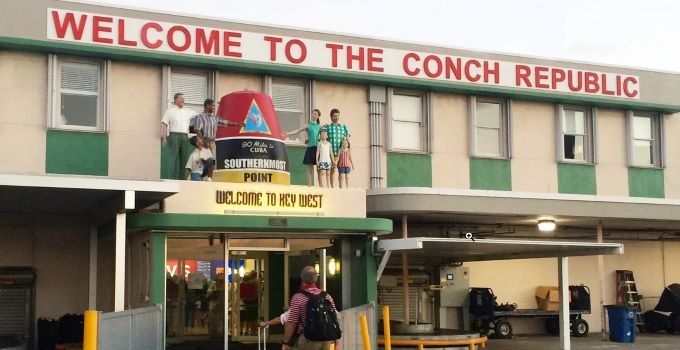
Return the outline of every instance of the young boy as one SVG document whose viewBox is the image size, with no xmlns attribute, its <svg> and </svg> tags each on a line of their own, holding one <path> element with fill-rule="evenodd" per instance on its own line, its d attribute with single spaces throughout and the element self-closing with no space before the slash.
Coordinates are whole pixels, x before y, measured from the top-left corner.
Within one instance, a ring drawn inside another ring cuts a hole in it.
<svg viewBox="0 0 680 350">
<path fill-rule="evenodd" d="M 185 177 L 193 181 L 211 181 L 213 158 L 211 151 L 204 146 L 203 138 L 195 136 L 190 139 L 191 144 L 196 148 L 190 156 L 185 167 Z"/>
</svg>

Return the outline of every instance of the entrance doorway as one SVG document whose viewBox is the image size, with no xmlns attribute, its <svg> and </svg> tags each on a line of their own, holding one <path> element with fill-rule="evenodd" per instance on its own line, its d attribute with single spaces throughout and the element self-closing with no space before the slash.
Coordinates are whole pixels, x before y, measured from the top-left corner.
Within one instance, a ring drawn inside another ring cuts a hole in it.
<svg viewBox="0 0 680 350">
<path fill-rule="evenodd" d="M 330 239 L 301 239 L 236 237 L 222 240 L 217 236 L 186 236 L 178 235 L 167 238 L 166 284 L 166 348 L 170 350 L 224 349 L 226 333 L 230 350 L 256 349 L 258 340 L 258 323 L 278 316 L 285 311 L 288 299 L 292 293 L 296 292 L 299 285 L 298 273 L 302 266 L 318 263 L 318 255 L 314 254 L 318 249 L 333 246 Z M 279 348 L 282 339 L 283 327 L 270 327 L 268 336 L 269 348 Z M 225 244 L 228 244 L 228 253 L 225 260 Z"/>
</svg>

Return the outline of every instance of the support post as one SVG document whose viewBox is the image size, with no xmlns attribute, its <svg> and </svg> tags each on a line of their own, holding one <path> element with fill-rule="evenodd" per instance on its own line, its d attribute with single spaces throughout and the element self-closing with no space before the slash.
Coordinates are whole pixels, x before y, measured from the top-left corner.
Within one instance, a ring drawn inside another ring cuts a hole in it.
<svg viewBox="0 0 680 350">
<path fill-rule="evenodd" d="M 404 320 L 401 322 L 405 325 L 408 325 L 410 321 L 409 290 L 409 281 L 408 258 L 408 254 L 403 252 L 402 257 L 402 268 L 403 294 Z M 408 219 L 407 215 L 402 215 L 402 237 L 407 239 L 408 235 Z"/>
<path fill-rule="evenodd" d="M 568 257 L 558 257 L 559 301 L 560 305 L 559 312 L 560 338 L 561 350 L 571 350 L 570 341 L 570 320 L 569 303 L 568 261 Z"/>
<path fill-rule="evenodd" d="M 326 249 L 324 248 L 325 249 L 320 249 L 319 254 L 319 270 L 321 270 L 316 272 L 319 274 L 320 289 L 324 291 L 327 289 L 326 282 L 327 272 L 326 253 Z"/>
<path fill-rule="evenodd" d="M 90 229 L 89 261 L 89 282 L 88 305 L 89 310 L 97 310 L 97 271 L 98 267 L 97 263 L 98 259 L 98 230 L 96 226 L 91 226 Z"/>
<path fill-rule="evenodd" d="M 115 256 L 114 279 L 114 312 L 124 311 L 125 295 L 125 286 L 126 244 L 126 213 L 116 213 L 115 238 Z"/>
<path fill-rule="evenodd" d="M 605 292 L 604 274 L 604 255 L 598 255 L 598 274 L 600 294 L 599 303 L 599 310 L 601 322 L 601 340 L 605 341 L 609 340 L 607 334 L 606 320 L 605 299 L 606 290 Z M 599 221 L 597 227 L 597 243 L 603 243 L 603 228 L 602 221 Z"/>
</svg>

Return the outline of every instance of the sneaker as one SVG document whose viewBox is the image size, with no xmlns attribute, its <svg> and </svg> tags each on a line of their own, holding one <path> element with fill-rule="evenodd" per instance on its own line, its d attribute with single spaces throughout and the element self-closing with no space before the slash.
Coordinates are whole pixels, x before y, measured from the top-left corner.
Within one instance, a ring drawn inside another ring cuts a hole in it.
<svg viewBox="0 0 680 350">
<path fill-rule="evenodd" d="M 204 180 L 204 181 L 211 182 L 212 182 L 212 178 L 208 176 L 209 177 L 205 177 Z"/>
</svg>

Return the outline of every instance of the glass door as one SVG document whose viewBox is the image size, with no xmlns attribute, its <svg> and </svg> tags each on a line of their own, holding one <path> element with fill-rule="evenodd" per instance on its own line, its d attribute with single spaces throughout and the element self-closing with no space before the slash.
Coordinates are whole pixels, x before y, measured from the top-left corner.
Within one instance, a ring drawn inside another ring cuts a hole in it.
<svg viewBox="0 0 680 350">
<path fill-rule="evenodd" d="M 224 244 L 215 239 L 207 238 L 171 238 L 167 239 L 166 284 L 166 342 L 169 349 L 179 344 L 210 348 L 213 345 L 218 345 L 224 342 L 225 279 Z"/>
<path fill-rule="evenodd" d="M 265 319 L 267 315 L 267 303 L 266 268 L 267 256 L 266 252 L 229 251 L 229 263 L 227 269 L 229 296 L 229 332 L 230 340 L 240 342 L 247 342 L 256 341 L 258 332 L 258 322 Z"/>
</svg>

